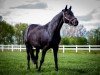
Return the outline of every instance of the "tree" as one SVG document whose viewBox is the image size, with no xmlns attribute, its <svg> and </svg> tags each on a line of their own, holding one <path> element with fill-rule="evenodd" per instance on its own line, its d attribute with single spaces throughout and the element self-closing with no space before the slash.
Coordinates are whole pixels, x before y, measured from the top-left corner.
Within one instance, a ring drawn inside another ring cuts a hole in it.
<svg viewBox="0 0 100 75">
<path fill-rule="evenodd" d="M 94 45 L 100 45 L 100 27 L 96 28 L 98 29 L 93 29 L 88 32 L 88 43 Z"/>
<path fill-rule="evenodd" d="M 15 27 L 15 40 L 16 44 L 23 44 L 23 34 L 25 30 L 28 26 L 28 25 L 24 23 L 19 23 L 21 24 L 16 24 Z"/>
<path fill-rule="evenodd" d="M 13 39 L 14 34 L 14 30 L 13 26 L 12 26 L 5 21 L 0 21 L 0 44 L 12 44 L 14 42 Z"/>
<path fill-rule="evenodd" d="M 79 45 L 86 45 L 87 43 L 87 39 L 84 37 L 76 37 L 76 44 Z"/>
<path fill-rule="evenodd" d="M 69 38 L 67 37 L 63 37 L 61 40 L 60 44 L 67 45 L 69 45 Z"/>
</svg>

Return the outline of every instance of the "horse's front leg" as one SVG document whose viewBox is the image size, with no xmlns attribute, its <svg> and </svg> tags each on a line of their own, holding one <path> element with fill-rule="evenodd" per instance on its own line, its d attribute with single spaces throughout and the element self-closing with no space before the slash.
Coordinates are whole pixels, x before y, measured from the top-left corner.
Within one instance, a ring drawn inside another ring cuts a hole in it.
<svg viewBox="0 0 100 75">
<path fill-rule="evenodd" d="M 55 70 L 58 71 L 58 60 L 57 56 L 58 50 L 58 46 L 54 47 L 53 48 L 54 57 L 55 65 Z"/>
<path fill-rule="evenodd" d="M 39 50 L 40 49 L 36 48 L 36 69 L 38 69 L 38 56 Z"/>
</svg>

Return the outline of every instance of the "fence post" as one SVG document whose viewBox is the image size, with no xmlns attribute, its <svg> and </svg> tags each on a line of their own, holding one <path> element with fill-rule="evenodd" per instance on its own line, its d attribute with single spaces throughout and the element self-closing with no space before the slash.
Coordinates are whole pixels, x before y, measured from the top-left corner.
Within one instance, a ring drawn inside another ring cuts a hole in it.
<svg viewBox="0 0 100 75">
<path fill-rule="evenodd" d="M 20 53 L 21 51 L 21 44 L 20 46 Z"/>
<path fill-rule="evenodd" d="M 63 46 L 63 54 L 64 52 L 64 44 Z"/>
<path fill-rule="evenodd" d="M 76 53 L 77 51 L 77 44 L 76 46 Z"/>
<path fill-rule="evenodd" d="M 3 49 L 4 49 L 2 44 L 2 51 L 3 53 Z"/>
<path fill-rule="evenodd" d="M 12 46 L 12 53 L 13 51 L 13 44 Z"/>
<path fill-rule="evenodd" d="M 89 53 L 90 51 L 90 44 L 89 46 Z"/>
</svg>

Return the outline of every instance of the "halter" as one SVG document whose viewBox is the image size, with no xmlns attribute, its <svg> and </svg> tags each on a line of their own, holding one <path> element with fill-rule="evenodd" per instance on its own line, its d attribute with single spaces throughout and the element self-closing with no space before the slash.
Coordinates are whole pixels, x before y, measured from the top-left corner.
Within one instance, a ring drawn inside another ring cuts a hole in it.
<svg viewBox="0 0 100 75">
<path fill-rule="evenodd" d="M 65 19 L 68 20 L 68 23 L 72 23 L 70 22 L 77 19 L 73 17 L 72 19 L 68 19 L 64 14 L 64 11 L 63 14 L 63 20 L 65 24 Z"/>
</svg>

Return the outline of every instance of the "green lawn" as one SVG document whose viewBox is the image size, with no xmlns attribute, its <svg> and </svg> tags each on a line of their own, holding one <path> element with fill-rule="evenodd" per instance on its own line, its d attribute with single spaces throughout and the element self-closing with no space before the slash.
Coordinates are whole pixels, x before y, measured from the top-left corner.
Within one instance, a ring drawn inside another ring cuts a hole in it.
<svg viewBox="0 0 100 75">
<path fill-rule="evenodd" d="M 1 52 L 0 50 L 0 75 L 100 75 L 100 51 L 95 51 L 95 52 L 93 51 L 89 53 L 88 51 L 80 51 L 77 53 L 74 51 L 67 51 L 64 53 L 63 53 L 59 51 L 58 56 L 59 71 L 57 73 L 54 69 L 56 68 L 54 68 L 54 64 L 53 53 L 49 51 L 50 52 L 47 52 L 45 60 L 43 66 L 42 64 L 41 72 L 37 72 L 37 70 L 36 70 L 34 65 L 31 61 L 31 70 L 27 70 L 27 63 L 26 56 L 26 52 L 21 52 L 17 51 L 15 52 L 7 51 Z M 41 54 L 41 52 L 39 57 L 40 59 Z"/>
</svg>

